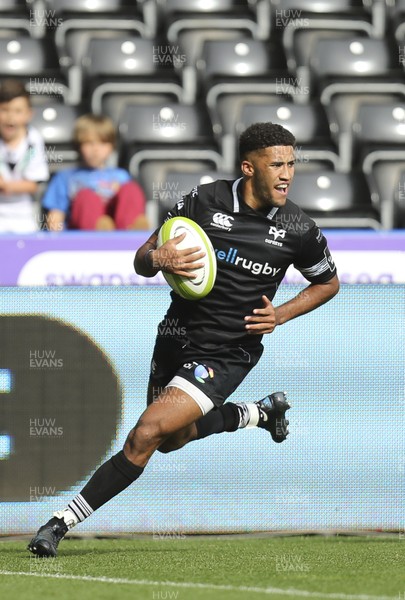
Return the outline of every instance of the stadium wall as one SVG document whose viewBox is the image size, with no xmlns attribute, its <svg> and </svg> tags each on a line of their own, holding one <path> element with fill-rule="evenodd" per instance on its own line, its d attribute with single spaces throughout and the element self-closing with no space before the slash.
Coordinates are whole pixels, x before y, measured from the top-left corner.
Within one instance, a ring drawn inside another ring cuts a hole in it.
<svg viewBox="0 0 405 600">
<path fill-rule="evenodd" d="M 152 279 L 147 279 L 134 273 L 133 260 L 136 249 L 149 237 L 149 233 L 131 233 L 125 232 L 109 234 L 82 232 L 72 232 L 52 234 L 48 232 L 22 236 L 0 235 L 0 255 L 7 258 L 2 264 L 0 270 L 0 286 L 22 285 L 27 286 L 47 285 L 51 286 L 92 285 L 161 285 L 166 283 L 161 274 Z M 360 231 L 325 231 L 342 283 L 405 283 L 405 231 L 384 232 Z M 284 283 L 305 284 L 305 279 L 291 266 L 286 275 Z"/>
<path fill-rule="evenodd" d="M 182 536 L 191 532 L 237 532 L 270 530 L 405 529 L 403 494 L 405 471 L 404 415 L 405 399 L 405 285 L 346 285 L 332 302 L 279 328 L 264 340 L 266 350 L 261 361 L 232 397 L 233 401 L 256 400 L 272 391 L 286 390 L 292 405 L 289 418 L 291 434 L 286 442 L 276 446 L 265 431 L 255 429 L 214 436 L 169 455 L 155 454 L 141 479 L 79 526 L 81 532 L 147 532 L 162 537 Z M 156 327 L 168 304 L 168 288 L 160 286 L 45 287 L 4 287 L 0 297 L 0 534 L 32 532 L 54 511 L 65 506 L 100 463 L 121 448 L 127 434 L 145 407 L 145 393 Z M 283 285 L 278 291 L 276 305 L 297 293 L 302 286 Z"/>
</svg>

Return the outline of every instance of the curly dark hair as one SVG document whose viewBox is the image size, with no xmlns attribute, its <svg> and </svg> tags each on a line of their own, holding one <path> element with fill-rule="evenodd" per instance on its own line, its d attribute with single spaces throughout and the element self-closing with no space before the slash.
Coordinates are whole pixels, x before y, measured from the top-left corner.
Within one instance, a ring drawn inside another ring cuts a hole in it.
<svg viewBox="0 0 405 600">
<path fill-rule="evenodd" d="M 273 146 L 295 146 L 295 138 L 293 134 L 282 126 L 278 124 L 270 122 L 259 122 L 251 125 L 240 135 L 239 142 L 239 155 L 241 160 L 245 159 L 248 153 L 258 150 Z"/>
</svg>

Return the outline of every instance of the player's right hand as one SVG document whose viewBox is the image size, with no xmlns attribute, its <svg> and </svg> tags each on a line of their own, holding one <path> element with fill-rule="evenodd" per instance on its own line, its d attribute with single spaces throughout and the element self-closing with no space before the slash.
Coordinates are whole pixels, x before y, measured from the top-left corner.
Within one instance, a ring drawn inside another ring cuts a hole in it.
<svg viewBox="0 0 405 600">
<path fill-rule="evenodd" d="M 195 270 L 204 266 L 199 260 L 206 255 L 198 246 L 180 250 L 176 247 L 186 237 L 186 232 L 167 241 L 159 248 L 155 249 L 152 254 L 152 262 L 153 266 L 165 272 L 182 276 L 190 279 L 196 277 Z"/>
</svg>

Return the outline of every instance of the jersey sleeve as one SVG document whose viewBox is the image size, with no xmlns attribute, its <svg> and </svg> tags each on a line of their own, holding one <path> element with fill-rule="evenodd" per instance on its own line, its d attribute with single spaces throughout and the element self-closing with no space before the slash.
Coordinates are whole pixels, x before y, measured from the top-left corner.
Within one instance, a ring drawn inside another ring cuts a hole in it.
<svg viewBox="0 0 405 600">
<path fill-rule="evenodd" d="M 162 221 L 155 233 L 158 234 L 160 228 L 162 224 L 171 218 L 180 216 L 196 220 L 196 215 L 198 204 L 198 186 L 195 186 L 189 194 L 184 195 L 176 204 L 173 208 L 168 211 Z"/>
<path fill-rule="evenodd" d="M 67 213 L 70 204 L 69 200 L 67 183 L 65 178 L 61 172 L 54 175 L 49 183 L 42 200 L 42 205 L 44 209 L 51 210 L 56 209 Z"/>
<path fill-rule="evenodd" d="M 300 250 L 299 254 L 294 262 L 294 266 L 306 279 L 312 283 L 325 283 L 331 279 L 336 275 L 336 268 L 332 257 L 328 247 L 326 239 L 319 227 L 314 224 L 309 231 L 302 237 Z"/>
</svg>

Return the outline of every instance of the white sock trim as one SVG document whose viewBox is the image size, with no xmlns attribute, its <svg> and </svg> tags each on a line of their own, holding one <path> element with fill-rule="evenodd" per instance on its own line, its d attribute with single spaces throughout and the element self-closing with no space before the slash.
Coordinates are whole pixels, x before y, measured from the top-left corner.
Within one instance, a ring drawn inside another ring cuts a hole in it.
<svg viewBox="0 0 405 600">
<path fill-rule="evenodd" d="M 256 427 L 258 424 L 260 416 L 258 406 L 254 403 L 247 403 L 246 405 L 249 411 L 250 416 L 247 426 L 246 424 L 246 428 L 249 428 Z"/>
<path fill-rule="evenodd" d="M 52 516 L 59 518 L 59 519 L 63 519 L 68 528 L 69 529 L 73 528 L 79 521 L 75 514 L 69 509 L 68 508 L 63 510 L 54 512 Z"/>
<path fill-rule="evenodd" d="M 81 495 L 82 494 L 78 494 L 69 504 L 67 508 L 70 512 L 74 514 L 77 523 L 83 521 L 93 513 L 93 509 L 91 507 Z"/>
</svg>

